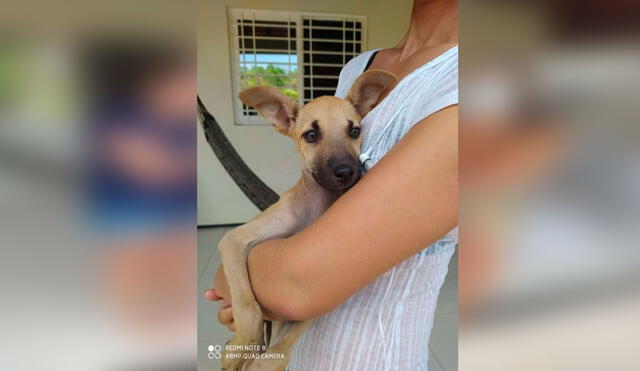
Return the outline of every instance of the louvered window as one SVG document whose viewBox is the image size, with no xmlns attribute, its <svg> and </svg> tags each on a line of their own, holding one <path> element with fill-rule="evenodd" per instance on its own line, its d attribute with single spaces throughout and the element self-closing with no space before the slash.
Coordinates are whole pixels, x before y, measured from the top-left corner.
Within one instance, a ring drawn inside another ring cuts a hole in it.
<svg viewBox="0 0 640 371">
<path fill-rule="evenodd" d="M 248 87 L 263 85 L 272 85 L 302 104 L 323 95 L 333 95 L 337 86 L 339 74 L 343 65 L 366 49 L 366 20 L 364 16 L 241 9 L 229 9 L 228 15 L 231 50 L 235 115 L 237 124 L 263 124 L 264 120 L 258 116 L 256 111 L 242 104 L 237 98 L 238 92 Z"/>
</svg>

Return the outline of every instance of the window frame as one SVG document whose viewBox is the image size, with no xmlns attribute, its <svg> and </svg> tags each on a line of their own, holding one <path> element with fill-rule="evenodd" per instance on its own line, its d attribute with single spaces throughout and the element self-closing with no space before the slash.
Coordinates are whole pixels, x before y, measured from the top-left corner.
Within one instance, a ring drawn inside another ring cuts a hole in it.
<svg viewBox="0 0 640 371">
<path fill-rule="evenodd" d="M 309 66 L 311 71 L 311 89 L 313 89 L 313 62 L 304 63 L 304 42 L 315 40 L 311 37 L 305 39 L 303 19 L 336 21 L 349 22 L 354 22 L 354 38 L 356 30 L 355 26 L 356 22 L 361 22 L 360 33 L 360 51 L 356 52 L 355 41 L 352 53 L 341 52 L 342 55 L 352 55 L 352 58 L 367 50 L 368 37 L 367 16 L 363 15 L 332 13 L 309 12 L 240 8 L 234 8 L 228 7 L 227 12 L 228 36 L 231 67 L 232 97 L 234 112 L 234 119 L 235 125 L 245 126 L 250 125 L 267 125 L 268 123 L 260 116 L 244 115 L 243 110 L 243 103 L 237 98 L 241 87 L 240 56 L 241 48 L 237 46 L 240 35 L 237 35 L 237 19 L 249 19 L 260 21 L 295 22 L 295 28 L 296 32 L 295 41 L 296 48 L 294 53 L 289 54 L 296 54 L 298 84 L 297 88 L 298 94 L 298 104 L 303 106 L 305 97 L 305 71 L 305 65 Z M 351 30 L 343 26 L 343 43 L 344 41 L 344 32 Z M 288 44 L 294 40 L 289 35 Z M 309 30 L 314 29 L 309 22 Z M 255 42 L 252 47 L 255 49 Z"/>
</svg>

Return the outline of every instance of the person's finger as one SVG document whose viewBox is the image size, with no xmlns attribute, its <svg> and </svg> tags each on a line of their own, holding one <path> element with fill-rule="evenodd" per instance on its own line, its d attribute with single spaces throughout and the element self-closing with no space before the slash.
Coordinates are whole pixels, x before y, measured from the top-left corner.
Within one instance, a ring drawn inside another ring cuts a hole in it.
<svg viewBox="0 0 640 371">
<path fill-rule="evenodd" d="M 216 293 L 215 289 L 208 289 L 204 291 L 205 298 L 209 299 L 207 300 L 216 301 L 224 299 Z"/>
<path fill-rule="evenodd" d="M 226 308 L 221 308 L 218 313 L 218 318 L 219 322 L 226 325 L 227 324 L 232 322 L 233 320 L 233 316 L 232 307 L 224 307 Z"/>
<path fill-rule="evenodd" d="M 220 323 L 226 326 L 231 332 L 235 332 L 235 322 L 233 319 L 231 307 L 227 307 L 220 310 L 218 314 L 218 318 Z"/>
</svg>

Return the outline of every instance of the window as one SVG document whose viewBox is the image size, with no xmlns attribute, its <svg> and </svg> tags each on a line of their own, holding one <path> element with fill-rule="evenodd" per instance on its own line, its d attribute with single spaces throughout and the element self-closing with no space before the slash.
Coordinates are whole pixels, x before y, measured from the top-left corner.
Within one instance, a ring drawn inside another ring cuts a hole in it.
<svg viewBox="0 0 640 371">
<path fill-rule="evenodd" d="M 229 9 L 228 17 L 231 52 L 231 58 L 235 115 L 237 124 L 264 124 L 265 122 L 254 110 L 244 105 L 237 98 L 237 93 L 245 88 L 262 85 L 272 85 L 301 104 L 323 95 L 333 95 L 337 86 L 340 70 L 350 59 L 364 51 L 366 47 L 366 16 L 242 9 Z"/>
</svg>

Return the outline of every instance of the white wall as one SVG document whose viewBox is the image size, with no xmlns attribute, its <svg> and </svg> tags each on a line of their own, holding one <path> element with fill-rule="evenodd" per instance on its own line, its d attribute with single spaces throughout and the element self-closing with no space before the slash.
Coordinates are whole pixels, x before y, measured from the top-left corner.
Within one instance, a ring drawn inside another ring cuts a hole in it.
<svg viewBox="0 0 640 371">
<path fill-rule="evenodd" d="M 234 124 L 232 97 L 230 55 L 227 22 L 227 7 L 356 14 L 368 16 L 368 49 L 393 46 L 403 35 L 408 23 L 412 0 L 272 0 L 268 2 L 255 0 L 199 0 L 198 13 L 198 92 L 203 102 L 215 117 L 236 149 L 254 172 L 267 184 L 280 194 L 298 180 L 300 168 L 294 146 L 290 139 L 277 133 L 269 126 L 238 126 Z M 243 194 L 228 175 L 211 150 L 199 125 L 198 140 L 198 225 L 244 223 L 260 212 Z"/>
</svg>

